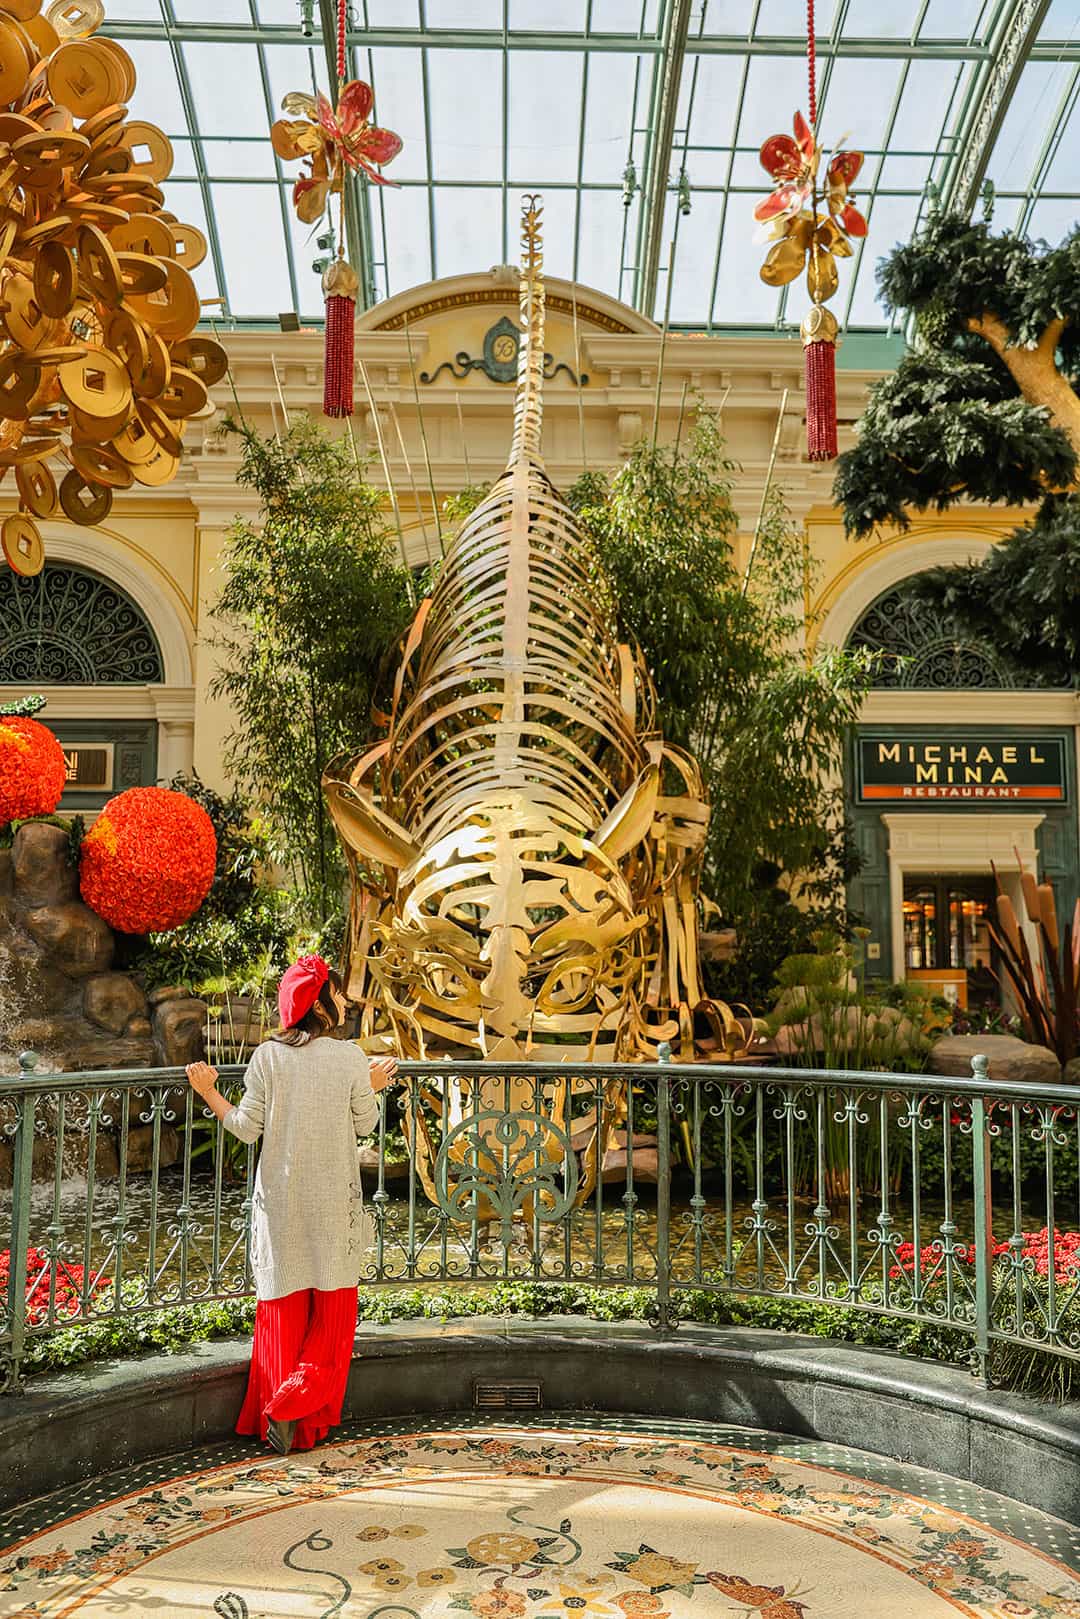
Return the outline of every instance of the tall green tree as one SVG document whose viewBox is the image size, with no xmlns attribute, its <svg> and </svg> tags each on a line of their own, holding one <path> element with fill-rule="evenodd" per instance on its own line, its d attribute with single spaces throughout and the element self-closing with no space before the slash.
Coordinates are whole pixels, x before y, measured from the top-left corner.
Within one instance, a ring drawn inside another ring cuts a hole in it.
<svg viewBox="0 0 1080 1619">
<path fill-rule="evenodd" d="M 238 518 L 228 533 L 222 590 L 213 611 L 220 670 L 210 689 L 230 702 L 237 720 L 226 742 L 226 763 L 238 785 L 254 797 L 273 836 L 273 856 L 305 898 L 313 919 L 326 920 L 341 904 L 344 869 L 320 790 L 323 767 L 337 753 L 362 747 L 370 736 L 372 707 L 391 653 L 412 611 L 412 576 L 399 560 L 384 515 L 384 496 L 366 481 L 366 465 L 347 438 L 332 438 L 305 416 L 281 438 L 263 438 L 242 422 L 227 425 L 238 437 L 242 456 L 239 482 L 257 491 L 261 510 L 256 522 Z"/>
<path fill-rule="evenodd" d="M 716 413 L 701 407 L 680 445 L 639 444 L 610 483 L 592 474 L 570 492 L 583 528 L 593 540 L 617 631 L 639 643 L 656 682 L 664 736 L 692 750 L 702 766 L 712 811 L 706 858 L 705 889 L 733 921 L 744 912 L 760 861 L 771 861 L 793 876 L 820 866 L 829 843 L 844 742 L 869 683 L 871 660 L 864 655 L 827 650 L 808 660 L 804 648 L 805 549 L 778 493 L 767 505 L 750 571 L 740 567 L 736 547 L 738 520 L 731 498 L 732 462 L 727 458 Z"/>
<path fill-rule="evenodd" d="M 922 583 L 924 594 L 969 633 L 989 635 L 998 648 L 1021 659 L 1037 678 L 1080 677 L 1080 497 L 1076 492 L 1080 446 L 1080 229 L 1055 248 L 951 214 L 938 214 L 914 240 L 896 249 L 879 267 L 878 280 L 887 309 L 914 318 L 914 342 L 894 372 L 873 387 L 855 447 L 838 461 L 835 491 L 849 533 L 863 539 L 885 524 L 907 527 L 913 512 L 948 509 L 960 501 L 1036 505 L 1033 517 L 977 566 L 935 570 Z"/>
</svg>

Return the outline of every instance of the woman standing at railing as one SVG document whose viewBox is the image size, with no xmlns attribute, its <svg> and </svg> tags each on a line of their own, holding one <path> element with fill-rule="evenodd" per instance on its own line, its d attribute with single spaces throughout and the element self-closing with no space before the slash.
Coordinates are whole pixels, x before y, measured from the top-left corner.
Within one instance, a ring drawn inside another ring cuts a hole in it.
<svg viewBox="0 0 1080 1619">
<path fill-rule="evenodd" d="M 319 956 L 308 955 L 287 970 L 278 989 L 280 1028 L 257 1048 L 245 1073 L 245 1096 L 235 1107 L 217 1091 L 217 1071 L 202 1062 L 187 1067 L 191 1086 L 230 1132 L 246 1143 L 264 1138 L 254 1186 L 251 1228 L 251 1262 L 258 1298 L 248 1390 L 236 1429 L 239 1434 L 258 1434 L 282 1452 L 313 1447 L 339 1422 L 355 1336 L 358 1279 L 363 1253 L 370 1243 L 360 1181 L 357 1138 L 372 1131 L 379 1113 L 374 1093 L 392 1082 L 396 1066 L 392 1058 L 369 1060 L 356 1044 L 334 1039 L 344 1019 L 345 1004 L 339 979 Z"/>
</svg>

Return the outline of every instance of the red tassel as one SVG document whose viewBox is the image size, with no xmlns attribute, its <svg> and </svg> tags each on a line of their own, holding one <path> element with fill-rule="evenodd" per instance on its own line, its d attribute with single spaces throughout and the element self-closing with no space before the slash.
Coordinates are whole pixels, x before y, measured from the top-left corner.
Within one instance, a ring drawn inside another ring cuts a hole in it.
<svg viewBox="0 0 1080 1619">
<path fill-rule="evenodd" d="M 808 458 L 812 461 L 834 460 L 838 452 L 835 358 L 838 324 L 831 312 L 818 305 L 802 322 L 801 333 L 805 351 L 807 447 Z"/>
<path fill-rule="evenodd" d="M 331 419 L 352 416 L 354 408 L 354 368 L 356 295 L 359 283 L 355 274 L 343 260 L 337 260 L 324 275 L 323 284 L 326 300 L 324 384 L 324 414 Z"/>
</svg>

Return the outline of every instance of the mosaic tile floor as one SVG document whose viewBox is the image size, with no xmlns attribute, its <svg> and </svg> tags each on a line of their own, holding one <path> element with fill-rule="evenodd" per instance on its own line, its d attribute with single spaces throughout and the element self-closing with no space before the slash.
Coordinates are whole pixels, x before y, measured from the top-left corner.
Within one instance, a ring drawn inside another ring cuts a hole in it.
<svg viewBox="0 0 1080 1619">
<path fill-rule="evenodd" d="M 247 1444 L 221 1445 L 105 1478 L 0 1518 L 0 1619 L 104 1619 L 110 1615 L 213 1616 L 229 1619 L 456 1619 L 722 1619 L 944 1619 L 957 1613 L 987 1619 L 1080 1619 L 1080 1531 L 986 1492 L 854 1451 L 745 1430 L 545 1414 L 533 1421 L 356 1424 L 316 1451 L 283 1459 Z"/>
</svg>

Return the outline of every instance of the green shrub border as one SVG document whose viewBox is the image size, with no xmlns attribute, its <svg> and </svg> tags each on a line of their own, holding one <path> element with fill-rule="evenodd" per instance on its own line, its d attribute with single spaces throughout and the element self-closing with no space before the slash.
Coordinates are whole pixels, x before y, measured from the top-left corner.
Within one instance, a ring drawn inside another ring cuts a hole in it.
<svg viewBox="0 0 1080 1619">
<path fill-rule="evenodd" d="M 973 1354 L 971 1336 L 943 1325 L 885 1318 L 847 1307 L 794 1300 L 757 1298 L 687 1289 L 673 1301 L 681 1321 L 704 1325 L 766 1328 L 882 1348 L 943 1364 L 970 1368 Z M 383 1325 L 399 1321 L 506 1315 L 539 1318 L 554 1315 L 574 1315 L 597 1321 L 648 1321 L 655 1310 L 655 1293 L 647 1288 L 609 1288 L 524 1282 L 503 1282 L 485 1290 L 360 1289 L 359 1321 Z M 22 1363 L 24 1373 L 35 1374 L 154 1351 L 179 1351 L 196 1343 L 238 1336 L 252 1330 L 256 1301 L 245 1298 L 170 1307 L 120 1318 L 106 1317 L 28 1339 Z M 1001 1345 L 995 1349 L 990 1371 L 994 1382 L 1057 1402 L 1080 1394 L 1080 1364 L 1054 1355 Z"/>
</svg>

